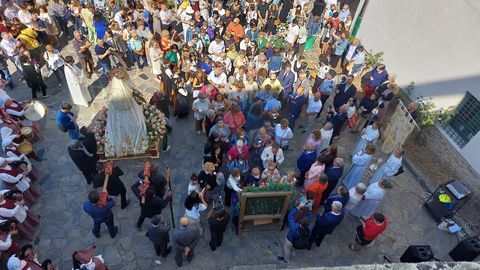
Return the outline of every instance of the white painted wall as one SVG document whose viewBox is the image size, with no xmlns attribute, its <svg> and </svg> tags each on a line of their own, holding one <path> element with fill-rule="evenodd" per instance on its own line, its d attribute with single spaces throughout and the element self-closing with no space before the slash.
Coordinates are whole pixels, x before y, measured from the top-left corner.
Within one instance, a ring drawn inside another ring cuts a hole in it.
<svg viewBox="0 0 480 270">
<path fill-rule="evenodd" d="M 428 96 L 433 98 L 437 106 L 444 107 L 457 104 L 463 97 L 466 90 L 480 97 L 480 32 L 477 28 L 480 24 L 480 0 L 370 0 L 366 9 L 363 21 L 357 35 L 368 50 L 384 51 L 384 61 L 389 72 L 397 74 L 400 85 L 406 85 L 413 81 L 415 85 L 413 97 Z"/>
<path fill-rule="evenodd" d="M 415 88 L 412 94 L 414 98 L 419 96 L 432 97 L 437 107 L 445 107 L 458 104 L 462 99 L 467 90 L 480 100 L 480 32 L 477 28 L 480 24 L 480 0 L 370 0 L 366 9 L 361 26 L 357 35 L 368 50 L 384 51 L 384 62 L 389 72 L 397 74 L 397 80 L 402 86 L 415 81 Z M 444 133 L 458 151 L 471 165 L 480 174 L 480 132 L 467 144 L 461 149 Z"/>
</svg>

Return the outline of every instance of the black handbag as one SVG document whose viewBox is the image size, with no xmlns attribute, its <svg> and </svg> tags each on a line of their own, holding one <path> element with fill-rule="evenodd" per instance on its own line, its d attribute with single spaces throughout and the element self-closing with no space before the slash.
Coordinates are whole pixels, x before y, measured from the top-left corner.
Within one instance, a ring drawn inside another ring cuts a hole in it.
<svg viewBox="0 0 480 270">
<path fill-rule="evenodd" d="M 394 175 L 395 176 L 402 175 L 400 174 L 404 173 L 404 169 L 402 164 L 398 170 Z"/>
</svg>

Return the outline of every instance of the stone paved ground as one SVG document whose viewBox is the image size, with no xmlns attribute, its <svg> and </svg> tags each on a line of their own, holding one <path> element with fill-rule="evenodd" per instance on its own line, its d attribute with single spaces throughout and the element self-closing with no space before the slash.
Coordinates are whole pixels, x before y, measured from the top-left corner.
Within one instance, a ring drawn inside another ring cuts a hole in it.
<svg viewBox="0 0 480 270">
<path fill-rule="evenodd" d="M 115 240 L 109 237 L 105 227 L 101 228 L 102 238 L 96 239 L 90 232 L 92 223 L 91 218 L 82 211 L 82 204 L 91 188 L 87 186 L 84 179 L 67 154 L 68 137 L 57 129 L 54 119 L 55 111 L 62 102 L 71 100 L 66 86 L 57 88 L 54 78 L 47 78 L 47 82 L 51 96 L 44 101 L 50 107 L 46 117 L 42 122 L 44 139 L 34 145 L 36 149 L 45 148 L 48 160 L 35 164 L 41 173 L 38 185 L 43 194 L 32 210 L 43 216 L 35 245 L 41 260 L 49 257 L 59 264 L 59 269 L 70 269 L 72 251 L 96 245 L 112 270 L 143 269 L 175 269 L 174 260 L 172 255 L 163 260 L 161 267 L 153 264 L 154 252 L 151 244 L 144 235 L 146 231 L 140 232 L 134 226 L 139 213 L 138 204 L 128 188 L 128 194 L 133 200 L 126 210 L 114 209 L 115 221 L 121 230 Z M 348 250 L 348 244 L 353 239 L 355 228 L 359 222 L 349 215 L 331 236 L 327 236 L 320 248 L 315 247 L 310 252 L 298 251 L 288 268 L 315 266 L 334 266 L 360 264 L 383 263 L 385 255 L 394 262 L 398 262 L 401 255 L 409 244 L 427 244 L 432 246 L 436 257 L 442 260 L 448 260 L 448 252 L 457 242 L 455 236 L 449 235 L 436 229 L 435 224 L 421 205 L 422 187 L 411 177 L 411 173 L 407 172 L 399 177 L 394 188 L 388 192 L 384 201 L 380 208 L 388 216 L 390 224 L 385 233 L 372 246 L 357 253 Z M 227 231 L 223 247 L 212 253 L 207 244 L 208 232 L 206 232 L 196 248 L 193 263 L 185 263 L 184 269 L 225 269 L 238 265 L 265 265 L 270 269 L 286 267 L 277 263 L 276 257 L 280 252 L 287 230 L 248 230 L 236 237 L 232 230 Z M 172 150 L 156 161 L 163 169 L 167 163 L 172 167 L 172 181 L 174 196 L 173 204 L 176 222 L 183 213 L 183 201 L 186 196 L 188 178 L 192 172 L 199 172 L 205 137 L 194 132 L 194 124 L 191 116 L 185 119 L 173 119 L 174 127 L 171 139 Z M 89 108 L 73 108 L 80 114 L 79 121 L 83 124 L 89 124 L 98 109 L 105 104 L 106 85 L 103 79 L 92 78 L 90 91 L 96 94 L 96 99 Z M 135 181 L 135 174 L 143 168 L 143 161 L 138 160 L 116 162 L 124 171 L 123 183 L 128 187 Z M 150 93 L 157 87 L 147 67 L 144 73 L 131 72 L 132 83 L 138 88 Z M 295 130 L 294 135 L 293 151 L 287 153 L 283 170 L 294 168 L 299 148 L 306 136 Z M 339 154 L 347 157 L 356 140 L 348 131 L 339 142 Z M 21 100 L 30 98 L 30 91 L 23 82 L 18 87 L 8 93 L 13 97 Z M 61 53 L 65 56 L 73 53 L 71 46 L 66 46 Z M 163 213 L 169 221 L 170 215 L 168 210 Z"/>
</svg>

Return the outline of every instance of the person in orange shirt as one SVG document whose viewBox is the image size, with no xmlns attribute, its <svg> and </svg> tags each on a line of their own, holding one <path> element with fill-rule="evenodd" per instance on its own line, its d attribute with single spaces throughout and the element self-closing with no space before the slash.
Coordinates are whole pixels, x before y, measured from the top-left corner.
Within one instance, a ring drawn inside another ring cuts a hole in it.
<svg viewBox="0 0 480 270">
<path fill-rule="evenodd" d="M 244 35 L 244 31 L 243 27 L 240 23 L 240 19 L 239 18 L 235 18 L 232 22 L 231 21 L 227 27 L 227 31 L 231 33 L 234 37 L 234 41 L 237 43 L 241 41 L 242 38 L 243 40 Z"/>
<path fill-rule="evenodd" d="M 316 213 L 322 201 L 322 193 L 327 189 L 328 185 L 328 178 L 326 174 L 322 173 L 319 177 L 319 179 L 305 189 L 305 195 L 307 192 L 311 192 L 315 195 L 314 200 L 314 204 L 312 208 L 312 213 Z"/>
</svg>

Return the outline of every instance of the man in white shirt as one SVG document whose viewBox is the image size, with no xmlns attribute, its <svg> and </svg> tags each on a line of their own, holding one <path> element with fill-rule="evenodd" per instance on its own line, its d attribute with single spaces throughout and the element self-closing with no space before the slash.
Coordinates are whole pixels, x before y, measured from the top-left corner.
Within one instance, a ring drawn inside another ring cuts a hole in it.
<svg viewBox="0 0 480 270">
<path fill-rule="evenodd" d="M 287 51 L 293 48 L 296 42 L 299 35 L 299 31 L 300 31 L 298 24 L 297 19 L 294 19 L 291 25 L 288 30 L 287 35 L 285 38 L 286 42 L 288 43 L 288 47 Z"/>
<path fill-rule="evenodd" d="M 316 92 L 313 96 L 310 96 L 306 110 L 306 115 L 304 124 L 306 128 L 301 132 L 303 133 L 311 132 L 310 131 L 318 113 L 321 111 L 323 105 L 321 100 L 321 96 L 320 92 Z"/>
<path fill-rule="evenodd" d="M 225 50 L 225 45 L 223 41 L 222 39 L 221 41 L 220 35 L 216 35 L 215 38 L 210 44 L 208 48 L 208 53 L 210 54 L 210 58 L 215 62 L 217 61 L 221 61 L 220 57 L 223 52 L 224 54 Z"/>
<path fill-rule="evenodd" d="M 265 148 L 262 152 L 261 157 L 263 168 L 267 168 L 269 163 L 270 162 L 274 162 L 277 166 L 277 168 L 283 163 L 285 158 L 284 157 L 283 150 L 277 145 L 273 145 Z"/>
<path fill-rule="evenodd" d="M 115 21 L 119 24 L 120 28 L 122 28 L 123 30 L 125 22 L 124 17 L 126 13 L 126 9 L 125 8 L 121 8 L 114 16 L 114 21 Z"/>
<path fill-rule="evenodd" d="M 355 52 L 357 48 L 360 44 L 360 39 L 355 38 L 348 48 L 346 53 L 344 59 L 342 59 L 342 63 L 341 64 L 344 69 L 353 58 Z"/>
<path fill-rule="evenodd" d="M 6 55 L 10 60 L 16 67 L 18 72 L 22 75 L 22 68 L 19 60 L 20 54 L 19 55 L 21 44 L 18 40 L 14 39 L 12 34 L 8 32 L 3 32 L 1 35 L 2 39 L 0 43 L 0 47 L 6 54 Z"/>
<path fill-rule="evenodd" d="M 207 78 L 210 84 L 211 84 L 215 87 L 221 91 L 222 91 L 225 86 L 227 83 L 227 76 L 222 70 L 223 66 L 222 64 L 217 62 L 216 64 L 215 62 L 215 68 L 210 73 Z"/>
<path fill-rule="evenodd" d="M 172 22 L 173 15 L 175 15 L 172 12 L 165 3 L 162 3 L 161 5 L 161 9 L 159 13 L 160 18 L 161 22 L 161 29 L 164 30 L 170 31 Z"/>
<path fill-rule="evenodd" d="M 4 13 L 5 18 L 9 21 L 11 21 L 13 18 L 18 17 L 18 9 L 14 4 L 12 1 L 8 1 L 5 8 Z"/>
</svg>

